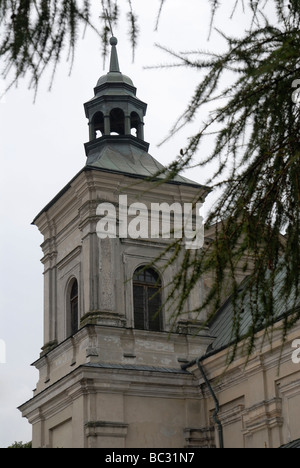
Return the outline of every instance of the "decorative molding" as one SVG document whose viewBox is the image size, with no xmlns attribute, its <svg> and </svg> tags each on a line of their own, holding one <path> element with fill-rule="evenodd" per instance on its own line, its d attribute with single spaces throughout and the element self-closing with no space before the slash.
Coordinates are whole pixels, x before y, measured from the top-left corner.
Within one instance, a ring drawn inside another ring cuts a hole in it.
<svg viewBox="0 0 300 468">
<path fill-rule="evenodd" d="M 248 378 L 250 378 L 257 375 L 263 373 L 265 370 L 264 362 L 264 358 L 260 353 L 259 355 L 249 361 L 246 367 L 241 367 L 241 371 L 244 372 L 245 376 Z"/>
<path fill-rule="evenodd" d="M 107 311 L 103 311 L 97 310 L 99 311 L 91 311 L 87 313 L 81 318 L 80 323 L 80 327 L 84 327 L 87 325 L 103 325 L 111 327 L 116 327 L 121 328 L 126 326 L 126 318 L 120 314 Z"/>
<path fill-rule="evenodd" d="M 247 436 L 252 435 L 252 434 L 265 429 L 271 429 L 282 426 L 284 421 L 282 414 L 282 398 L 275 398 L 268 401 L 263 401 L 255 405 L 250 408 L 245 409 L 243 413 L 243 425 L 244 427 L 243 434 Z"/>
<path fill-rule="evenodd" d="M 118 422 L 97 421 L 93 421 L 85 424 L 85 433 L 87 438 L 92 437 L 103 437 L 126 438 L 128 430 L 129 425 L 124 423 Z"/>
<path fill-rule="evenodd" d="M 287 383 L 279 382 L 277 384 L 279 391 L 281 395 L 287 398 L 291 398 L 296 396 L 299 395 L 300 391 L 300 380 L 299 378 L 296 380 L 291 380 L 293 381 Z"/>
<path fill-rule="evenodd" d="M 61 260 L 57 263 L 57 267 L 60 271 L 61 270 L 69 263 L 75 258 L 79 256 L 80 255 L 82 250 L 82 246 L 78 246 L 66 256 Z"/>
<path fill-rule="evenodd" d="M 227 410 L 222 409 L 219 415 L 222 423 L 224 427 L 238 422 L 242 422 L 242 415 L 246 407 L 242 404 L 240 404 L 236 406 Z"/>
<path fill-rule="evenodd" d="M 195 336 L 197 335 L 206 336 L 210 339 L 209 331 L 208 327 L 203 327 L 203 321 L 189 320 L 181 320 L 177 322 L 176 333 L 186 335 L 191 335 Z"/>
<path fill-rule="evenodd" d="M 47 354 L 51 351 L 55 349 L 58 345 L 58 341 L 56 340 L 46 343 L 41 349 L 40 358 L 44 357 Z"/>
<path fill-rule="evenodd" d="M 213 426 L 208 427 L 198 428 L 188 428 L 184 429 L 184 434 L 186 443 L 184 448 L 216 448 L 215 441 L 215 430 Z"/>
</svg>

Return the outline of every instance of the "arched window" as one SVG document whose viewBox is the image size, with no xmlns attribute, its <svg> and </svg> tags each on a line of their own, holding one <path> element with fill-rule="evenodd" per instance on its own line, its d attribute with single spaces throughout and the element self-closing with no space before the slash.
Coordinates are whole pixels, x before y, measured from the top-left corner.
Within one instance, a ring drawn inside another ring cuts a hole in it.
<svg viewBox="0 0 300 468">
<path fill-rule="evenodd" d="M 134 317 L 134 327 L 139 330 L 160 331 L 162 330 L 162 319 L 160 309 L 162 304 L 161 295 L 161 281 L 158 274 L 155 270 L 142 267 L 135 272 L 133 280 Z"/>
<path fill-rule="evenodd" d="M 70 335 L 74 335 L 78 330 L 78 326 L 79 322 L 78 317 L 79 310 L 78 303 L 78 284 L 77 280 L 74 280 L 71 289 L 69 298 L 69 302 L 70 320 L 69 318 L 70 327 L 69 325 L 70 331 Z"/>
</svg>

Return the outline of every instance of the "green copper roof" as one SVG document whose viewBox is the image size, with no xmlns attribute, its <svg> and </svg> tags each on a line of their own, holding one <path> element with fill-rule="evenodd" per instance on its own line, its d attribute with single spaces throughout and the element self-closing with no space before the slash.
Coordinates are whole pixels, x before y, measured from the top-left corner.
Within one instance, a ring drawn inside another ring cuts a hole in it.
<svg viewBox="0 0 300 468">
<path fill-rule="evenodd" d="M 101 169 L 110 172 L 117 173 L 121 173 L 125 175 L 130 175 L 143 178 L 147 178 L 155 176 L 160 172 L 165 170 L 164 166 L 160 163 L 146 151 L 149 145 L 147 143 L 132 136 L 126 136 L 122 137 L 118 136 L 114 137 L 110 136 L 100 138 L 85 145 L 88 158 L 87 161 L 87 167 L 92 168 Z M 178 175 L 169 181 L 179 184 L 191 185 L 197 187 L 202 187 L 201 185 L 180 175 Z M 162 174 L 157 178 L 165 179 L 166 175 Z"/>
<path fill-rule="evenodd" d="M 234 309 L 232 297 L 229 297 L 209 326 L 210 335 L 215 338 L 208 350 L 207 354 L 213 354 L 229 346 L 233 343 L 235 338 L 233 335 L 233 324 L 236 319 L 234 312 Z M 295 297 L 294 293 L 287 299 L 282 293 L 282 289 L 284 278 L 284 270 L 277 275 L 275 283 L 274 296 L 275 301 L 274 308 L 273 324 L 283 319 L 284 314 L 288 314 L 294 307 L 299 308 L 300 306 L 300 299 Z M 241 314 L 239 326 L 239 336 L 242 338 L 247 336 L 253 325 L 253 320 L 251 308 L 251 301 L 248 293 L 243 306 L 243 311 Z M 260 326 L 257 325 L 257 332 L 266 328 L 266 323 L 264 318 L 262 316 Z M 247 283 L 248 279 L 247 277 L 240 286 L 240 293 Z"/>
</svg>

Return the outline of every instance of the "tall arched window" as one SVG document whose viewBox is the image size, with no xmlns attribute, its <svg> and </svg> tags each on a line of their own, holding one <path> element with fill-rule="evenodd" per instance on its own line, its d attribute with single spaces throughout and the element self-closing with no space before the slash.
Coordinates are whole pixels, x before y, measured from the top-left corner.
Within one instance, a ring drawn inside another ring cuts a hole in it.
<svg viewBox="0 0 300 468">
<path fill-rule="evenodd" d="M 139 330 L 160 331 L 162 330 L 162 318 L 160 310 L 162 304 L 161 295 L 161 280 L 158 274 L 155 270 L 142 267 L 135 272 L 133 280 L 134 315 L 134 327 Z"/>
<path fill-rule="evenodd" d="M 78 302 L 78 284 L 77 280 L 74 280 L 71 289 L 69 301 L 70 319 L 69 321 L 70 325 L 70 335 L 74 335 L 78 330 L 79 321 L 78 316 L 79 311 Z"/>
</svg>

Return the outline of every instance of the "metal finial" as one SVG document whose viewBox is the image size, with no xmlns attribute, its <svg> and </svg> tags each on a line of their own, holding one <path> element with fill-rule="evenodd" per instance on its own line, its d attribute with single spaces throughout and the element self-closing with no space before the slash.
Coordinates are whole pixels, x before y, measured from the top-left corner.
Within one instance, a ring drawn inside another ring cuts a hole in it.
<svg viewBox="0 0 300 468">
<path fill-rule="evenodd" d="M 110 64 L 110 72 L 120 72 L 117 50 L 116 46 L 118 42 L 118 41 L 114 36 L 110 39 L 110 43 L 112 47 L 111 53 Z"/>
<path fill-rule="evenodd" d="M 112 46 L 116 46 L 118 43 L 118 41 L 116 37 L 112 36 L 110 40 L 110 45 Z"/>
</svg>

